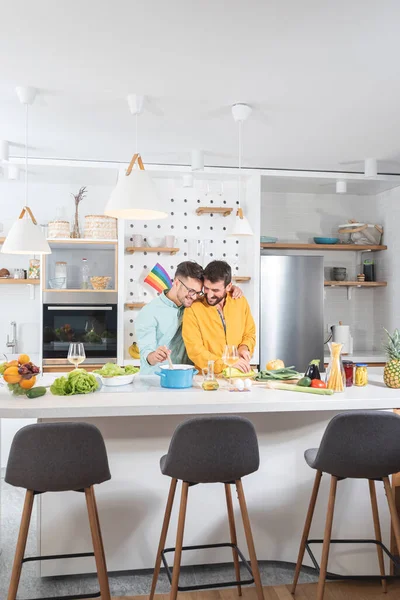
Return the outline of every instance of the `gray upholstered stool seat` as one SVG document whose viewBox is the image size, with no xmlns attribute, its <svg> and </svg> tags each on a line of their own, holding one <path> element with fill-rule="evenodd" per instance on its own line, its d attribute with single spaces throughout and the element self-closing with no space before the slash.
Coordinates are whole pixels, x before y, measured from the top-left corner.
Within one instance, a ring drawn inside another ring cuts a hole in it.
<svg viewBox="0 0 400 600">
<path fill-rule="evenodd" d="M 111 478 L 106 450 L 103 438 L 99 430 L 93 425 L 85 423 L 47 423 L 28 425 L 17 432 L 12 443 L 5 476 L 5 481 L 11 485 L 39 492 L 71 491 L 84 489 L 96 484 L 103 483 Z"/>
<path fill-rule="evenodd" d="M 22 567 L 25 560 L 24 555 L 35 494 L 50 492 L 83 491 L 85 496 L 92 538 L 94 552 L 57 556 L 52 558 L 72 558 L 94 555 L 100 587 L 100 594 L 74 595 L 75 599 L 97 597 L 101 594 L 101 600 L 110 600 L 110 594 L 104 550 L 97 507 L 93 486 L 111 479 L 104 440 L 99 430 L 92 424 L 63 422 L 61 423 L 45 423 L 29 425 L 18 431 L 13 440 L 6 470 L 5 481 L 11 485 L 27 489 L 8 595 L 8 600 L 16 599 Z M 30 557 L 29 560 L 42 560 L 47 557 Z"/>
<path fill-rule="evenodd" d="M 391 560 L 396 560 L 382 542 L 375 485 L 375 480 L 383 480 L 397 546 L 400 548 L 400 522 L 392 494 L 389 476 L 400 471 L 400 416 L 390 412 L 378 411 L 353 411 L 339 414 L 330 421 L 324 433 L 319 447 L 306 450 L 304 456 L 307 464 L 317 471 L 300 547 L 292 591 L 295 591 L 306 548 L 315 564 L 315 559 L 309 547 L 308 539 L 321 479 L 323 472 L 331 475 L 331 482 L 324 540 L 312 540 L 313 543 L 323 542 L 323 547 L 317 594 L 317 600 L 323 599 L 330 543 L 350 543 L 350 540 L 331 540 L 331 536 L 337 483 L 348 478 L 368 479 L 375 534 L 375 542 L 378 558 L 383 589 L 386 591 L 386 580 L 383 551 L 387 554 Z M 371 540 L 351 540 L 353 542 L 371 543 Z"/>
<path fill-rule="evenodd" d="M 236 585 L 240 596 L 242 585 L 255 583 L 258 600 L 264 600 L 263 592 L 254 545 L 241 478 L 258 470 L 260 461 L 257 437 L 253 424 L 245 418 L 234 416 L 217 416 L 190 419 L 179 425 L 173 434 L 167 454 L 162 457 L 160 462 L 161 472 L 171 478 L 170 489 L 160 539 L 149 600 L 154 599 L 161 562 L 163 562 L 171 585 L 170 600 L 176 600 L 178 591 L 190 591 L 213 587 L 215 588 Z M 214 544 L 199 546 L 183 547 L 183 538 L 189 487 L 194 484 L 206 484 L 209 483 L 224 483 L 230 534 L 230 543 Z M 236 581 L 183 587 L 179 586 L 180 567 L 182 550 L 221 547 L 227 546 L 232 549 L 236 577 Z M 236 531 L 231 490 L 231 485 L 235 483 L 251 562 L 251 568 L 237 546 Z M 164 549 L 178 480 L 182 481 L 181 499 L 175 548 Z M 239 556 L 251 578 L 241 581 Z M 172 574 L 166 559 L 166 553 L 175 551 L 174 563 Z"/>
<path fill-rule="evenodd" d="M 160 461 L 161 472 L 165 475 L 184 481 L 192 483 L 222 483 L 235 481 L 258 470 L 259 466 L 259 453 L 257 437 L 253 426 L 251 422 L 240 417 L 232 416 L 219 416 L 188 420 L 177 427 L 173 435 L 168 452 Z"/>
</svg>

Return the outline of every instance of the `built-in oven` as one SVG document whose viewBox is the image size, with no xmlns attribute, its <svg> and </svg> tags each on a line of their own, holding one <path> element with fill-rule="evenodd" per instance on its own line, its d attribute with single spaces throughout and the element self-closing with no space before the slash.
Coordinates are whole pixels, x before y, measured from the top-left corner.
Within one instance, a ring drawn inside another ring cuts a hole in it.
<svg viewBox="0 0 400 600">
<path fill-rule="evenodd" d="M 42 355 L 44 365 L 68 364 L 67 358 L 70 342 L 83 342 L 86 356 L 86 363 L 99 364 L 109 362 L 115 362 L 117 358 L 117 303 L 100 304 L 94 303 L 59 303 L 51 302 L 43 304 L 43 332 Z"/>
</svg>

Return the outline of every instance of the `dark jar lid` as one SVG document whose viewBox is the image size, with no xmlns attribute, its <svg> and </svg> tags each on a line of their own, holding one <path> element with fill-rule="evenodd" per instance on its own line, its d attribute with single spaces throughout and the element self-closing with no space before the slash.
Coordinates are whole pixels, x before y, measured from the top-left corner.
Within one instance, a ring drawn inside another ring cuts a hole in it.
<svg viewBox="0 0 400 600">
<path fill-rule="evenodd" d="M 345 361 L 342 361 L 344 366 L 354 366 L 354 365 L 353 361 L 343 360 Z"/>
</svg>

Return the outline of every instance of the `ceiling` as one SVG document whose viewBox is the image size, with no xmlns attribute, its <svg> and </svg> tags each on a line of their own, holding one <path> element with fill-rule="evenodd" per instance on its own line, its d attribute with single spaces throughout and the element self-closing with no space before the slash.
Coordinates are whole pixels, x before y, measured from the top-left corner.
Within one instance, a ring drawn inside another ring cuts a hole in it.
<svg viewBox="0 0 400 600">
<path fill-rule="evenodd" d="M 245 101 L 255 108 L 244 128 L 244 166 L 261 168 L 360 171 L 361 164 L 342 164 L 372 156 L 380 159 L 379 172 L 400 173 L 400 128 L 399 121 L 400 91 L 400 35 L 400 3 L 396 0 L 337 0 L 331 3 L 318 0 L 221 1 L 157 0 L 145 3 L 134 0 L 71 0 L 67 3 L 50 0 L 15 0 L 1 5 L 0 38 L 0 138 L 12 141 L 12 155 L 21 156 L 24 137 L 24 111 L 14 94 L 15 85 L 33 85 L 42 91 L 31 110 L 30 149 L 31 156 L 126 162 L 135 150 L 135 120 L 129 113 L 125 98 L 129 92 L 148 96 L 144 114 L 139 117 L 140 150 L 146 162 L 170 164 L 189 164 L 191 148 L 204 148 L 206 165 L 231 166 L 237 165 L 237 129 L 230 114 L 230 104 Z"/>
</svg>

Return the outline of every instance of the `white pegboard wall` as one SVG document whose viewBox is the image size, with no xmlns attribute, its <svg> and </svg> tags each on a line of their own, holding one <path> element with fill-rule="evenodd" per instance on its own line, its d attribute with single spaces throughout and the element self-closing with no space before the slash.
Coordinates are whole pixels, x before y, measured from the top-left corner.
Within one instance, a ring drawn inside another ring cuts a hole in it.
<svg viewBox="0 0 400 600">
<path fill-rule="evenodd" d="M 180 250 L 176 255 L 156 252 L 145 252 L 130 254 L 125 254 L 124 277 L 125 302 L 150 302 L 158 293 L 143 281 L 157 262 L 165 268 L 172 280 L 178 263 L 187 260 L 195 260 L 204 267 L 213 260 L 226 260 L 232 267 L 233 276 L 248 276 L 252 278 L 250 282 L 240 284 L 252 305 L 254 278 L 253 260 L 248 260 L 251 253 L 258 252 L 258 237 L 237 239 L 226 235 L 232 227 L 237 205 L 237 185 L 236 181 L 213 182 L 209 184 L 202 182 L 196 182 L 197 186 L 193 188 L 182 188 L 178 179 L 158 179 L 156 183 L 160 195 L 164 201 L 169 214 L 168 218 L 161 221 L 127 221 L 125 225 L 125 247 L 133 245 L 133 235 L 142 235 L 144 240 L 150 237 L 163 238 L 169 234 L 176 237 L 174 246 Z M 129 345 L 136 340 L 134 326 L 137 310 L 126 310 L 124 317 L 124 332 L 125 336 L 124 351 L 125 359 L 129 358 L 127 351 Z M 231 216 L 226 217 L 216 213 L 196 215 L 196 209 L 202 206 L 229 207 L 234 209 Z M 161 246 L 165 245 L 163 239 Z"/>
</svg>

